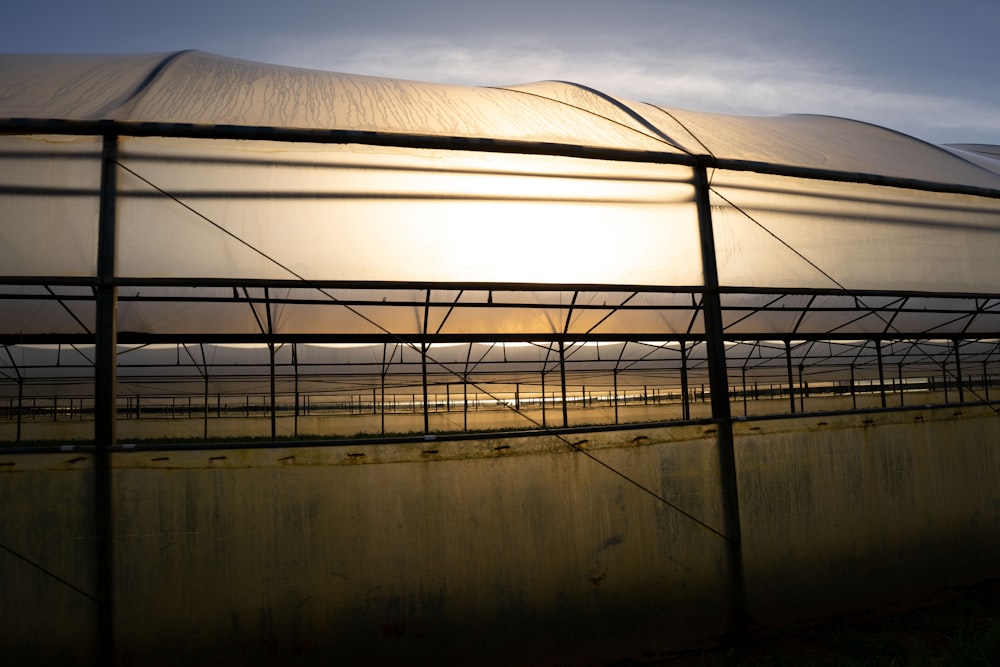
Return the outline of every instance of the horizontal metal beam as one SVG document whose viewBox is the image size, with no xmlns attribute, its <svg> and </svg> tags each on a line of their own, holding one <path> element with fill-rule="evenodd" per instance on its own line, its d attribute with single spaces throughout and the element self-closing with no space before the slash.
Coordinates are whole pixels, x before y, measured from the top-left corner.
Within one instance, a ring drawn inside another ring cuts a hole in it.
<svg viewBox="0 0 1000 667">
<path fill-rule="evenodd" d="M 650 285 L 628 284 L 491 282 L 312 280 L 287 279 L 207 278 L 186 277 L 176 278 L 138 278 L 125 276 L 103 279 L 92 277 L 41 275 L 37 276 L 0 276 L 0 286 L 58 286 L 95 287 L 107 284 L 121 288 L 134 287 L 166 287 L 189 288 L 210 287 L 233 288 L 288 288 L 338 290 L 386 290 L 483 291 L 525 293 L 591 292 L 598 293 L 701 294 L 705 287 L 697 285 Z M 840 288 L 782 287 L 723 285 L 717 289 L 723 295 L 834 296 L 864 298 L 878 297 L 899 298 L 1000 299 L 999 292 L 963 292 L 857 289 L 846 291 Z"/>
<path fill-rule="evenodd" d="M 560 143 L 454 136 L 441 136 L 404 133 L 328 129 L 302 129 L 271 127 L 101 120 L 75 120 L 24 118 L 0 119 L 0 134 L 41 134 L 146 136 L 213 139 L 227 139 L 336 144 L 352 144 L 404 148 L 556 156 L 615 161 L 682 165 L 707 169 L 718 169 L 826 181 L 855 183 L 922 191 L 969 195 L 1000 200 L 1000 189 L 887 176 L 878 174 L 774 164 L 758 161 L 720 158 L 705 154 L 697 155 L 678 152 L 632 150 Z"/>
<path fill-rule="evenodd" d="M 661 342 L 704 342 L 706 335 L 698 333 L 680 333 L 664 331 L 598 334 L 537 332 L 511 333 L 486 332 L 482 333 L 429 334 L 415 333 L 275 333 L 269 336 L 259 333 L 167 333 L 119 332 L 118 345 L 181 344 L 212 344 L 363 343 L 391 344 L 398 343 L 418 345 L 422 343 L 535 343 L 634 342 L 638 343 Z M 995 340 L 1000 334 L 967 333 L 961 336 L 953 332 L 899 331 L 890 333 L 868 334 L 858 332 L 838 333 L 799 333 L 790 338 L 794 342 L 840 342 L 844 341 L 917 342 L 924 343 L 935 340 Z M 19 345 L 94 344 L 94 336 L 85 334 L 0 334 L 0 345 L 13 346 Z M 728 343 L 742 343 L 783 341 L 787 336 L 779 333 L 735 333 L 724 335 L 723 340 Z"/>
<path fill-rule="evenodd" d="M 205 304 L 240 303 L 342 307 L 426 307 L 449 310 L 502 308 L 532 310 L 631 311 L 687 311 L 700 310 L 700 306 L 684 303 L 599 303 L 583 303 L 571 304 L 541 301 L 530 303 L 497 299 L 476 301 L 440 301 L 421 299 L 406 300 L 334 299 L 321 297 L 307 298 L 292 298 L 244 296 L 214 297 L 179 294 L 175 296 L 132 295 L 119 297 L 119 303 L 200 303 Z M 721 308 L 725 312 L 754 313 L 827 313 L 896 314 L 910 313 L 969 316 L 984 314 L 1000 314 L 1000 309 L 994 311 L 978 305 L 971 309 L 962 308 L 956 305 L 930 308 L 919 304 L 902 308 L 891 305 L 867 306 L 860 305 L 850 306 L 791 306 L 779 303 L 759 305 L 727 304 L 723 302 Z M 0 291 L 0 301 L 29 301 L 94 302 L 93 296 L 81 294 L 4 294 Z M 947 299 L 950 303 L 959 299 Z"/>
</svg>

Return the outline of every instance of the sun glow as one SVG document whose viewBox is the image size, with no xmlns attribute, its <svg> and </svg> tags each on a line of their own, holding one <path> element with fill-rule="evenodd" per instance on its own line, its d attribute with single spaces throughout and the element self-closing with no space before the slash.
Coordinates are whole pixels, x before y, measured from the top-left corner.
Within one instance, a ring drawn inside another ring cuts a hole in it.
<svg viewBox="0 0 1000 667">
<path fill-rule="evenodd" d="M 195 211 L 165 197 L 127 196 L 121 200 L 121 271 L 130 275 L 236 277 L 327 280 L 625 284 L 696 284 L 701 281 L 696 216 L 690 170 L 683 166 L 610 162 L 546 156 L 327 146 L 276 151 L 271 143 L 190 142 L 140 139 L 129 150 L 143 161 L 135 165 L 145 180 L 168 192 L 198 193 L 210 182 L 213 191 L 193 200 Z M 126 193 L 148 194 L 150 185 L 124 174 L 121 183 Z"/>
<path fill-rule="evenodd" d="M 697 256 L 696 218 L 689 184 L 666 178 L 663 166 L 631 165 L 626 174 L 582 173 L 579 161 L 545 159 L 551 172 L 539 173 L 539 157 L 491 156 L 491 160 L 505 158 L 504 167 L 512 173 L 484 172 L 471 181 L 460 181 L 466 189 L 451 194 L 452 201 L 437 202 L 433 220 L 427 221 L 433 229 L 433 269 L 442 276 L 438 279 L 536 283 L 660 284 L 667 282 L 690 282 L 700 276 L 700 264 L 690 259 Z M 586 165 L 590 171 L 605 165 Z"/>
</svg>

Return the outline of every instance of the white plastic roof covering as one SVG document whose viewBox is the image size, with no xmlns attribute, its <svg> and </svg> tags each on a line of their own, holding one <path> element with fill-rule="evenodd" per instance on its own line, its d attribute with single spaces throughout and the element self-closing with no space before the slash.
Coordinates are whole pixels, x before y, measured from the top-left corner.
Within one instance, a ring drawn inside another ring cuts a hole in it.
<svg viewBox="0 0 1000 667">
<path fill-rule="evenodd" d="M 251 140 L 124 136 L 119 147 L 117 274 L 138 284 L 121 288 L 120 330 L 156 334 L 253 334 L 262 331 L 267 299 L 285 300 L 271 310 L 273 333 L 410 334 L 546 333 L 662 336 L 702 330 L 690 291 L 702 283 L 692 172 L 688 166 L 534 155 Z M 4 282 L 0 334 L 76 334 L 95 330 L 90 287 L 59 283 L 96 276 L 101 137 L 72 135 L 73 124 L 93 121 L 368 132 L 529 142 L 718 158 L 857 173 L 1000 190 L 1000 147 L 979 145 L 938 146 L 883 128 L 841 118 L 816 116 L 740 117 L 672 109 L 627 100 L 571 83 L 548 82 L 492 88 L 452 86 L 282 67 L 189 51 L 146 55 L 0 55 L 0 207 L 0 285 Z M 720 282 L 727 287 L 787 291 L 790 295 L 727 294 L 727 332 L 760 335 L 836 331 L 840 336 L 891 333 L 890 320 L 906 331 L 990 336 L 999 330 L 1000 199 L 715 170 L 710 173 Z M 182 287 L 188 279 L 301 281 L 302 287 L 252 288 L 227 301 L 232 287 Z M 617 290 L 530 292 L 486 290 L 491 283 L 618 285 Z M 400 287 L 374 294 L 358 289 L 316 291 L 310 281 L 390 281 Z M 981 295 L 963 314 L 932 312 L 947 294 Z M 924 293 L 928 297 L 871 297 L 859 307 L 853 290 Z M 71 129 L 41 135 L 17 130 L 49 121 Z M 634 295 L 620 286 L 679 289 Z M 439 290 L 407 289 L 407 282 L 441 283 Z M 844 292 L 814 296 L 793 293 L 802 290 Z M 176 286 L 144 284 L 165 278 Z"/>
<path fill-rule="evenodd" d="M 0 55 L 0 118 L 98 120 L 311 129 L 331 129 L 550 142 L 598 147 L 690 153 L 779 164 L 833 169 L 996 188 L 1000 182 L 1000 152 L 996 147 L 967 145 L 945 149 L 884 128 L 840 118 L 817 116 L 745 117 L 685 111 L 630 101 L 572 83 L 548 82 L 492 88 L 454 86 L 300 69 L 250 62 L 193 51 L 166 54 L 122 55 Z"/>
</svg>

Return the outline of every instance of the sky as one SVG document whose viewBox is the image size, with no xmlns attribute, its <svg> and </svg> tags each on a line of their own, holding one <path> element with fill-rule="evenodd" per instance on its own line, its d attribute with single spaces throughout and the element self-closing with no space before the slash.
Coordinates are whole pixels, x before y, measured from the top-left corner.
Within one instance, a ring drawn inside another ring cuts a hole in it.
<svg viewBox="0 0 1000 667">
<path fill-rule="evenodd" d="M 618 96 L 674 108 L 752 115 L 807 113 L 840 116 L 877 124 L 935 143 L 1000 143 L 1000 0 L 521 0 L 167 0 L 48 0 L 7 6 L 0 27 L 0 51 L 11 53 L 144 53 L 196 49 L 224 56 L 290 66 L 445 83 L 492 86 L 556 79 L 575 82 Z"/>
</svg>

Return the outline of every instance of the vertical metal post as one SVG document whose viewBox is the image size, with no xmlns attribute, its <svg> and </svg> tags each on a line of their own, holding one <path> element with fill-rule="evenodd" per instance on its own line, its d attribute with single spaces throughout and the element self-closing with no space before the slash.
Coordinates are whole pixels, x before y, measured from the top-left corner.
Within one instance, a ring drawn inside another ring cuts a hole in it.
<svg viewBox="0 0 1000 667">
<path fill-rule="evenodd" d="M 291 348 L 294 378 L 293 428 L 293 435 L 297 438 L 299 434 L 300 395 L 299 380 L 299 370 L 297 354 L 297 343 L 292 343 L 292 350 Z M 373 391 L 373 410 L 375 400 Z"/>
<path fill-rule="evenodd" d="M 744 416 L 748 416 L 748 399 L 747 394 L 746 371 L 746 366 L 744 365 L 741 370 L 742 380 L 742 396 L 743 408 Z"/>
<path fill-rule="evenodd" d="M 857 403 L 855 379 L 855 370 L 853 365 L 851 365 L 850 370 L 850 392 L 852 400 L 852 409 L 857 409 Z"/>
<path fill-rule="evenodd" d="M 738 484 L 725 349 L 723 337 L 724 333 L 708 179 L 705 167 L 699 166 L 694 169 L 694 180 L 704 281 L 703 312 L 711 397 L 712 417 L 717 429 L 723 510 L 727 543 L 727 559 L 730 573 L 729 628 L 731 634 L 737 637 L 745 635 L 747 628 L 746 607 L 741 548 L 741 531 L 739 509 Z"/>
<path fill-rule="evenodd" d="M 203 407 L 204 411 L 203 418 L 203 438 L 207 440 L 208 439 L 209 411 L 209 377 L 206 366 L 204 377 L 203 386 Z"/>
<path fill-rule="evenodd" d="M 792 414 L 796 413 L 795 396 L 793 373 L 793 369 L 791 357 L 791 346 L 789 338 L 784 340 L 785 347 L 786 359 L 787 380 L 789 391 L 790 410 Z"/>
<path fill-rule="evenodd" d="M 16 442 L 20 444 L 22 436 L 23 404 L 23 387 L 24 381 L 23 377 L 19 374 L 17 379 L 18 385 L 17 410 L 17 419 Z"/>
<path fill-rule="evenodd" d="M 986 361 L 982 362 L 983 370 L 984 395 L 986 403 L 990 402 L 990 379 L 988 373 L 988 365 Z"/>
<path fill-rule="evenodd" d="M 681 384 L 682 406 L 682 420 L 690 420 L 689 386 L 688 381 L 687 356 L 686 341 L 680 341 L 681 365 Z"/>
<path fill-rule="evenodd" d="M 469 342 L 465 364 L 463 368 L 462 378 L 463 400 L 463 430 L 468 432 L 468 417 L 469 409 L 468 396 L 469 374 L 469 367 L 474 343 Z"/>
<path fill-rule="evenodd" d="M 271 440 L 275 442 L 276 438 L 276 354 L 275 344 L 273 338 L 273 326 L 270 303 L 269 292 L 269 287 L 264 288 L 268 340 L 267 344 L 269 352 L 269 387 L 270 409 L 270 420 Z"/>
<path fill-rule="evenodd" d="M 421 374 L 422 388 L 423 410 L 423 431 L 425 435 L 430 433 L 429 425 L 428 398 L 427 361 L 427 342 L 422 342 L 420 347 L 421 359 Z"/>
<path fill-rule="evenodd" d="M 545 362 L 542 362 L 542 428 L 544 428 L 548 425 L 545 422 Z"/>
<path fill-rule="evenodd" d="M 905 387 L 904 383 L 903 374 L 903 366 L 902 362 L 898 362 L 898 375 L 900 406 L 904 406 Z"/>
<path fill-rule="evenodd" d="M 269 395 L 270 407 L 269 411 L 271 440 L 276 441 L 276 393 L 275 378 L 276 352 L 274 342 L 268 342 L 269 358 Z"/>
<path fill-rule="evenodd" d="M 962 371 L 959 345 L 959 341 L 957 338 L 953 340 L 953 347 L 956 366 L 956 380 L 958 389 L 959 403 L 964 403 L 964 393 Z"/>
<path fill-rule="evenodd" d="M 199 344 L 199 349 L 202 360 L 202 364 L 201 371 L 203 375 L 203 439 L 207 440 L 209 428 L 208 429 L 210 408 L 209 405 L 209 375 L 207 359 L 204 348 L 204 344 Z M 192 354 L 191 358 L 194 359 Z M 128 414 L 128 408 L 126 414 Z"/>
<path fill-rule="evenodd" d="M 388 368 L 386 364 L 387 344 L 383 342 L 383 350 L 382 365 L 380 375 L 380 387 L 379 391 L 380 397 L 380 432 L 385 435 L 385 416 L 386 410 L 385 387 L 385 381 Z"/>
<path fill-rule="evenodd" d="M 886 409 L 887 405 L 885 387 L 885 380 L 883 358 L 880 340 L 876 340 L 875 343 L 876 347 L 880 394 L 881 400 L 881 407 Z"/>
<path fill-rule="evenodd" d="M 426 341 L 422 341 L 420 349 L 421 355 L 421 367 L 423 410 L 423 417 L 424 435 L 430 434 L 429 421 L 428 388 L 427 367 L 427 353 L 428 345 Z M 426 293 L 422 330 L 425 337 L 427 336 L 429 324 L 429 311 L 431 299 L 431 291 L 429 288 Z"/>
<path fill-rule="evenodd" d="M 563 427 L 568 427 L 567 393 L 566 384 L 565 361 L 565 353 L 564 342 L 560 340 L 558 345 L 559 357 L 560 380 L 561 386 L 562 407 Z"/>
<path fill-rule="evenodd" d="M 618 389 L 617 378 L 618 372 L 617 368 L 613 370 L 613 387 L 614 395 L 613 399 L 614 409 L 614 422 L 616 425 L 619 424 L 619 412 Z"/>
<path fill-rule="evenodd" d="M 808 392 L 808 386 L 803 379 L 803 375 L 804 365 L 800 363 L 798 367 L 798 384 L 799 400 L 800 412 L 805 413 L 805 408 L 804 401 Z"/>
<path fill-rule="evenodd" d="M 117 402 L 116 366 L 118 291 L 114 280 L 116 272 L 117 184 L 118 138 L 109 134 L 103 140 L 98 231 L 95 355 L 95 499 L 98 619 L 98 664 L 113 665 L 115 661 L 114 638 L 114 562 L 112 470 L 110 450 L 117 442 L 116 406 Z"/>
</svg>

